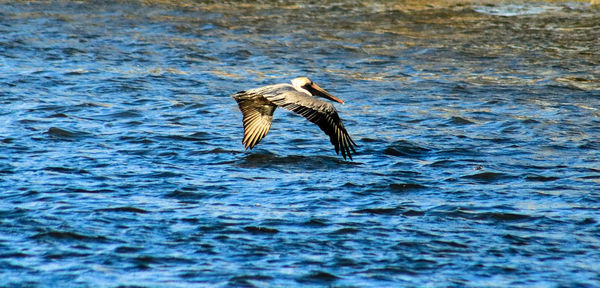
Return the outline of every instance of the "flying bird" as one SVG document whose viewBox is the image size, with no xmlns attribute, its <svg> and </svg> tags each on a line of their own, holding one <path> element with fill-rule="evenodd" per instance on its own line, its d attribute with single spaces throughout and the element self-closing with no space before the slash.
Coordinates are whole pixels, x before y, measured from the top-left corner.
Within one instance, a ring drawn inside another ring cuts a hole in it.
<svg viewBox="0 0 600 288">
<path fill-rule="evenodd" d="M 332 104 L 313 97 L 317 96 L 344 104 L 344 102 L 330 94 L 305 76 L 291 80 L 291 84 L 278 84 L 261 87 L 235 93 L 231 96 L 236 100 L 243 115 L 244 136 L 242 142 L 246 149 L 251 149 L 261 141 L 269 131 L 275 109 L 281 107 L 297 113 L 318 126 L 324 132 L 329 136 L 337 154 L 341 153 L 345 160 L 347 156 L 352 160 L 351 152 L 356 153 L 354 146 L 357 146 L 351 138 L 342 123 L 335 108 Z"/>
</svg>

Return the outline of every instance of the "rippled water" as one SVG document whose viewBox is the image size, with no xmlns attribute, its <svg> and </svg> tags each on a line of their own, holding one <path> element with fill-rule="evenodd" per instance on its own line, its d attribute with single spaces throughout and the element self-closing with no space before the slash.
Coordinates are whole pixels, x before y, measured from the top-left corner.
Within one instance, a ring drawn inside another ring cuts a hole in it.
<svg viewBox="0 0 600 288">
<path fill-rule="evenodd" d="M 515 287 L 600 287 L 600 69 L 600 13 L 584 2 L 559 2 L 496 4 L 428 4 L 350 1 L 315 4 L 274 1 L 223 4 L 186 2 L 145 4 L 131 1 L 103 3 L 79 1 L 75 2 L 1 2 L 0 15 L 0 287 L 111 287 L 130 285 L 145 287 L 251 286 L 264 287 L 314 286 Z M 352 163 L 339 157 L 319 128 L 284 109 L 276 111 L 271 133 L 252 152 L 243 150 L 241 114 L 229 95 L 239 90 L 283 82 L 305 74 L 347 103 L 337 107 L 348 131 L 360 147 Z"/>
</svg>

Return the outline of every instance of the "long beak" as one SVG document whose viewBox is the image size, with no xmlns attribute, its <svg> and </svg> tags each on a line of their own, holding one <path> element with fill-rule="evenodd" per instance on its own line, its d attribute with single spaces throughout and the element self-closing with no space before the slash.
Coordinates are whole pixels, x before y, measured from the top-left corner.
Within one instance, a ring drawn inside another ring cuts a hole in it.
<svg viewBox="0 0 600 288">
<path fill-rule="evenodd" d="M 318 96 L 338 102 L 342 104 L 345 102 L 336 97 L 332 95 L 331 94 L 314 83 L 310 84 L 312 85 L 308 85 L 304 86 L 310 91 L 312 95 Z"/>
</svg>

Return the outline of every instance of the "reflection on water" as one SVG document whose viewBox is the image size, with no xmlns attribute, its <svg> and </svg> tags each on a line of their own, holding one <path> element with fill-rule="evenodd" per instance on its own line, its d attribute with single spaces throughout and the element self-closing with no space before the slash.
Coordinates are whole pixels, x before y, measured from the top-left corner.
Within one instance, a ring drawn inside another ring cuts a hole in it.
<svg viewBox="0 0 600 288">
<path fill-rule="evenodd" d="M 315 3 L 271 1 L 223 3 L 205 2 L 31 2 L 0 2 L 0 189 L 0 279 L 8 287 L 109 286 L 337 286 L 599 286 L 599 207 L 600 91 L 599 12 L 583 2 L 490 2 L 354 1 Z M 243 151 L 241 113 L 229 95 L 239 90 L 283 82 L 304 74 L 347 102 L 336 106 L 348 131 L 359 146 L 352 163 L 335 154 L 327 137 L 314 125 L 282 109 L 277 111 L 270 134 L 253 151 Z"/>
</svg>

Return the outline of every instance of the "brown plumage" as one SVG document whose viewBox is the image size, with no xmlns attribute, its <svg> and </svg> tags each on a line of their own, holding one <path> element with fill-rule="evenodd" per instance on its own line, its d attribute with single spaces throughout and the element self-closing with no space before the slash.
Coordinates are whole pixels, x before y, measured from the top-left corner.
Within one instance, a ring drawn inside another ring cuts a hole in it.
<svg viewBox="0 0 600 288">
<path fill-rule="evenodd" d="M 356 153 L 354 146 L 357 146 L 350 137 L 338 115 L 337 111 L 333 105 L 327 102 L 317 99 L 312 96 L 318 96 L 344 104 L 344 102 L 325 91 L 306 77 L 292 79 L 292 84 L 277 84 L 238 92 L 231 96 L 236 100 L 243 115 L 244 136 L 242 142 L 247 149 L 251 149 L 265 137 L 271 126 L 273 113 L 277 107 L 282 107 L 301 115 L 316 125 L 330 137 L 330 141 L 334 145 L 336 153 L 340 152 L 344 158 L 348 157 L 352 159 L 351 152 Z"/>
</svg>

